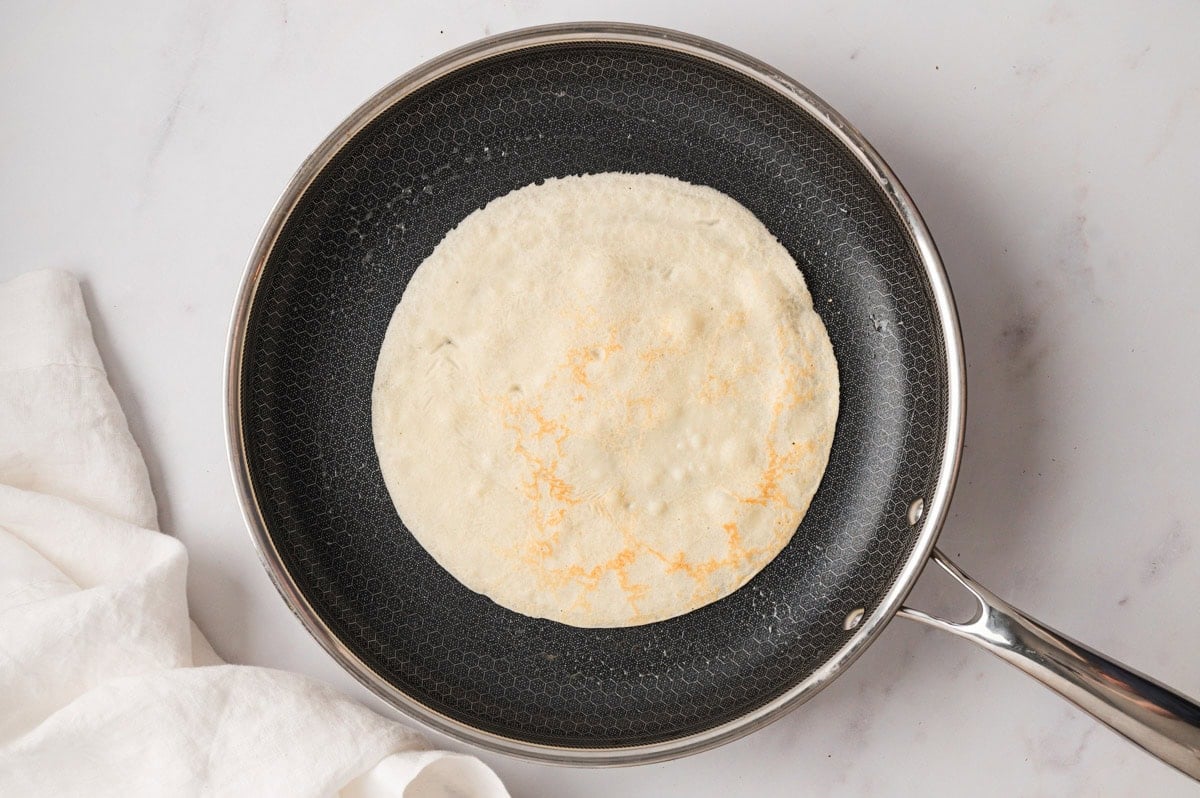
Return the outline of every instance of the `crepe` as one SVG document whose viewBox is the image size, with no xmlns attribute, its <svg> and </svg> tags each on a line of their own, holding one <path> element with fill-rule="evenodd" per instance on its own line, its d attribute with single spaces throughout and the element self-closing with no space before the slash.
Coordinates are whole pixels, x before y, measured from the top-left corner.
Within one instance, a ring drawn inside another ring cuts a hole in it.
<svg viewBox="0 0 1200 798">
<path fill-rule="evenodd" d="M 658 175 L 609 173 L 547 180 L 500 197 L 461 221 L 415 271 L 390 322 L 380 351 L 373 390 L 373 433 L 384 481 L 403 523 L 437 562 L 467 587 L 516 612 L 582 627 L 629 626 L 675 617 L 722 598 L 746 583 L 787 545 L 806 511 L 827 464 L 838 410 L 838 372 L 832 348 L 795 261 L 748 209 L 716 190 Z"/>
</svg>

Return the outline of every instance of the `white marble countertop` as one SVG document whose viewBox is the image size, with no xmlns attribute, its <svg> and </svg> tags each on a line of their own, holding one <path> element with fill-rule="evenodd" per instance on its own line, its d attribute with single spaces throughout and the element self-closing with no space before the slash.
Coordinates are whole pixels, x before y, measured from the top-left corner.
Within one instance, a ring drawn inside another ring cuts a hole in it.
<svg viewBox="0 0 1200 798">
<path fill-rule="evenodd" d="M 968 357 L 970 408 L 961 484 L 940 545 L 973 575 L 1032 614 L 1192 695 L 1200 695 L 1200 273 L 1200 48 L 1200 5 L 1164 1 L 1149 14 L 1128 3 L 920 4 L 664 2 L 500 2 L 325 4 L 282 0 L 253 3 L 8 4 L 0 12 L 0 280 L 39 266 L 64 268 L 82 277 L 101 352 L 151 468 L 163 526 L 185 542 L 191 553 L 190 598 L 194 617 L 225 658 L 311 673 L 388 712 L 333 663 L 291 616 L 258 563 L 232 490 L 223 442 L 221 373 L 227 321 L 238 281 L 260 225 L 299 162 L 344 116 L 379 87 L 424 59 L 488 33 L 561 19 L 620 19 L 681 28 L 745 50 L 796 77 L 841 110 L 884 154 L 914 196 L 939 244 L 959 303 Z M 717 750 L 668 764 L 611 771 L 562 770 L 486 755 L 517 796 L 703 795 L 1186 795 L 1198 787 L 1109 733 L 1027 678 L 959 640 L 898 620 L 848 673 L 807 705 L 769 728 Z M 917 602 L 938 602 L 940 583 L 919 587 Z"/>
</svg>

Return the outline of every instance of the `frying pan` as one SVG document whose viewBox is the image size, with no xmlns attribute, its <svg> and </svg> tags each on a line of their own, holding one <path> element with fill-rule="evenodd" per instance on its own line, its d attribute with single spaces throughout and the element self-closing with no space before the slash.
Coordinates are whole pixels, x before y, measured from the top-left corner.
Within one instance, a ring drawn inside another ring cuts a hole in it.
<svg viewBox="0 0 1200 798">
<path fill-rule="evenodd" d="M 1200 706 L 1048 628 L 979 586 L 934 548 L 954 486 L 964 426 L 964 364 L 956 311 L 939 256 L 916 208 L 883 160 L 847 122 L 811 92 L 761 62 L 709 41 L 666 30 L 615 24 L 542 26 L 486 39 L 435 59 L 396 81 L 352 114 L 303 165 L 264 227 L 236 304 L 227 365 L 227 430 L 234 475 L 252 536 L 279 591 L 321 645 L 361 682 L 400 710 L 447 734 L 497 751 L 554 763 L 602 765 L 652 762 L 706 749 L 752 731 L 802 703 L 844 671 L 897 613 L 949 631 L 1002 656 L 1174 767 L 1200 778 Z M 749 583 L 725 599 L 675 619 L 632 628 L 582 629 L 513 613 L 466 589 L 432 560 L 398 518 L 382 480 L 371 436 L 370 400 L 374 365 L 389 319 L 413 272 L 451 227 L 495 197 L 547 177 L 612 171 L 659 173 L 717 188 L 753 211 L 800 263 L 840 365 L 841 407 L 827 473 L 790 545 Z M 930 558 L 959 581 L 978 604 L 971 622 L 952 623 L 903 606 L 904 598 Z"/>
</svg>

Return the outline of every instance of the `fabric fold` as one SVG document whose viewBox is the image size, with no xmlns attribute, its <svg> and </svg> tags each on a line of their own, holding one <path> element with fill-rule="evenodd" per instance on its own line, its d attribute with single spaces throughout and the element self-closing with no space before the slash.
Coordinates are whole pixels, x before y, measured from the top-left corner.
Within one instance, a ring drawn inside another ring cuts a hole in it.
<svg viewBox="0 0 1200 798">
<path fill-rule="evenodd" d="M 0 795 L 204 795 L 375 796 L 508 795 L 495 773 L 471 756 L 426 750 L 420 736 L 306 677 L 264 668 L 223 664 L 188 616 L 186 597 L 187 554 L 180 542 L 157 531 L 156 509 L 145 465 L 105 374 L 76 281 L 62 272 L 33 272 L 0 285 Z"/>
</svg>

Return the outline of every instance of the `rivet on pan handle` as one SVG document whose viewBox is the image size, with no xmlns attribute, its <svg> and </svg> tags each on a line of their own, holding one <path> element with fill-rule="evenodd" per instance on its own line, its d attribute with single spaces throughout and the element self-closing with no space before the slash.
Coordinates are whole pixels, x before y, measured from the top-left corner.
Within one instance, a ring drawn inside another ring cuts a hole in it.
<svg viewBox="0 0 1200 798">
<path fill-rule="evenodd" d="M 965 623 L 948 621 L 906 606 L 898 614 L 966 638 L 1027 673 L 1145 750 L 1193 778 L 1200 779 L 1200 705 L 1152 679 L 1118 663 L 1031 618 L 970 578 L 936 548 L 931 559 L 971 593 L 978 604 L 973 618 Z"/>
</svg>

